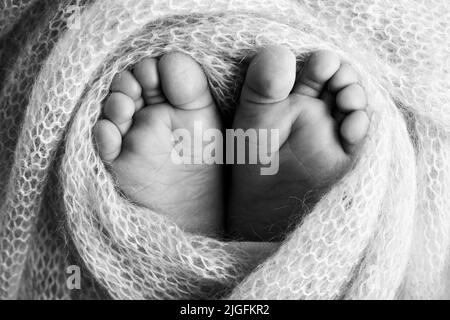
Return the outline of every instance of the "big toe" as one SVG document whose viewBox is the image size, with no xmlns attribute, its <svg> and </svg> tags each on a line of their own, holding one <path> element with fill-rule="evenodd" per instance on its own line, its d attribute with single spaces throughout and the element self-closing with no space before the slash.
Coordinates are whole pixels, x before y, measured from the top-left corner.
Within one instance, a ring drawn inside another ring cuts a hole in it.
<svg viewBox="0 0 450 320">
<path fill-rule="evenodd" d="M 296 56 L 288 49 L 281 46 L 271 46 L 264 49 L 255 56 L 249 67 L 242 92 L 241 101 L 241 108 L 251 107 L 255 104 L 273 104 L 287 99 L 295 83 L 296 71 Z"/>
<path fill-rule="evenodd" d="M 213 99 L 210 93 L 207 78 L 199 64 L 190 57 L 181 53 L 170 53 L 161 58 L 159 62 L 159 72 L 162 90 L 170 104 L 179 109 L 186 110 L 194 110 L 209 107 L 213 105 Z"/>
</svg>

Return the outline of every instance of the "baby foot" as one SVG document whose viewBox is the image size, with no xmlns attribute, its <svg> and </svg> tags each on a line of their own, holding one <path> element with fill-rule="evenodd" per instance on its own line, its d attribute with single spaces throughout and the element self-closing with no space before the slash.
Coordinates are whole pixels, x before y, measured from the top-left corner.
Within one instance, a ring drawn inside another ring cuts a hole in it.
<svg viewBox="0 0 450 320">
<path fill-rule="evenodd" d="M 271 176 L 261 176 L 261 166 L 250 165 L 234 166 L 233 171 L 228 226 L 230 232 L 237 236 L 252 240 L 278 240 L 304 209 L 304 205 L 312 205 L 322 191 L 342 176 L 351 165 L 355 154 L 367 134 L 370 122 L 366 110 L 367 98 L 363 89 L 358 83 L 358 75 L 350 65 L 343 63 L 337 55 L 328 51 L 319 51 L 314 53 L 299 75 L 296 75 L 296 58 L 292 52 L 282 47 L 271 47 L 263 50 L 253 60 L 249 68 L 240 103 L 236 113 L 234 124 L 234 129 L 278 129 L 280 136 L 280 147 L 274 156 L 279 156 L 280 166 L 278 174 Z"/>
<path fill-rule="evenodd" d="M 112 93 L 104 106 L 104 118 L 95 125 L 94 134 L 101 158 L 110 165 L 120 188 L 127 197 L 138 204 L 164 214 L 186 231 L 211 235 L 219 232 L 223 226 L 223 194 L 222 167 L 215 165 L 177 165 L 171 156 L 174 145 L 173 131 L 180 129 L 186 129 L 193 134 L 194 124 L 199 123 L 206 129 L 221 129 L 219 114 L 209 90 L 206 77 L 199 65 L 189 57 L 179 53 L 165 55 L 159 62 L 155 59 L 146 59 L 136 65 L 133 72 L 126 71 L 116 76 L 111 86 Z"/>
</svg>

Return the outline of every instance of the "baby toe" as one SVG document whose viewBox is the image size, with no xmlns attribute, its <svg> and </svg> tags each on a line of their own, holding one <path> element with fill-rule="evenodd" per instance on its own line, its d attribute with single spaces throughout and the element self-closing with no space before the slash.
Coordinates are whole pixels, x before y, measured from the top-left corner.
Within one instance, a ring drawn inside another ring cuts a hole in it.
<svg viewBox="0 0 450 320">
<path fill-rule="evenodd" d="M 131 97 L 122 93 L 118 92 L 111 94 L 106 103 L 104 109 L 104 117 L 114 123 L 117 127 L 122 135 L 125 135 L 130 129 L 132 125 L 133 121 L 133 117 L 136 110 L 136 106 L 135 103 Z"/>
<path fill-rule="evenodd" d="M 368 114 L 364 111 L 356 111 L 351 113 L 346 117 L 342 123 L 340 131 L 343 142 L 344 148 L 347 153 L 354 154 L 357 150 L 361 143 L 367 135 L 369 128 L 370 124 L 370 120 Z"/>
<path fill-rule="evenodd" d="M 358 110 L 362 110 L 366 108 L 367 104 L 367 99 L 366 94 L 363 88 L 359 84 L 355 83 L 346 87 L 337 93 L 336 98 L 336 104 L 339 110 L 340 111 L 346 113 Z"/>
<path fill-rule="evenodd" d="M 94 135 L 95 142 L 100 156 L 103 161 L 108 162 L 112 162 L 117 159 L 121 152 L 122 137 L 119 130 L 111 121 L 107 120 L 100 120 L 95 126 L 93 131 Z"/>
</svg>

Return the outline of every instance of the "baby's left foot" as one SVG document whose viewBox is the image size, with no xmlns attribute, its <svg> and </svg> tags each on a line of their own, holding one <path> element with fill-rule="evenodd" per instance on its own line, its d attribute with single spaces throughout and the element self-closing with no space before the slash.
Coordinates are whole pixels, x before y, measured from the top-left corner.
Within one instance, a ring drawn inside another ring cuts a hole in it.
<svg viewBox="0 0 450 320">
<path fill-rule="evenodd" d="M 352 67 L 342 62 L 335 53 L 327 51 L 320 51 L 313 54 L 301 73 L 296 76 L 296 58 L 292 52 L 282 47 L 273 47 L 262 50 L 254 59 L 249 68 L 240 103 L 235 117 L 234 128 L 246 130 L 253 129 L 270 131 L 274 129 L 279 130 L 280 135 L 279 148 L 273 156 L 280 159 L 279 173 L 270 177 L 261 174 L 262 165 L 234 165 L 233 172 L 228 224 L 229 232 L 247 240 L 259 240 L 268 241 L 277 239 L 285 233 L 294 217 L 301 213 L 305 204 L 312 204 L 316 199 L 306 200 L 311 195 L 319 196 L 317 192 L 329 186 L 349 168 L 359 147 L 367 134 L 370 122 L 366 110 L 367 98 L 363 89 L 358 83 L 358 75 Z"/>
<path fill-rule="evenodd" d="M 222 126 L 220 116 L 210 92 L 206 76 L 198 63 L 191 58 L 180 53 L 171 53 L 163 56 L 159 61 L 155 59 L 145 59 L 134 66 L 133 73 L 126 71 L 115 77 L 111 89 L 112 93 L 104 106 L 104 118 L 95 125 L 94 134 L 100 156 L 110 167 L 124 195 L 135 203 L 164 215 L 187 232 L 216 236 L 222 234 L 223 218 L 222 166 L 218 165 L 196 164 L 178 164 L 171 155 L 178 138 L 175 133 L 179 129 L 187 130 L 188 134 L 194 135 L 196 122 L 206 129 L 220 130 Z"/>
</svg>

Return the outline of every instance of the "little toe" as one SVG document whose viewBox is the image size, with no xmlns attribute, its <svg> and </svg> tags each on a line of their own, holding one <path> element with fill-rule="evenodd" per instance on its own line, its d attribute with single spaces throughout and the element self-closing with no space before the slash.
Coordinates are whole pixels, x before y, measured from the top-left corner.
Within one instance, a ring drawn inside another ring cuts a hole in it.
<svg viewBox="0 0 450 320">
<path fill-rule="evenodd" d="M 201 109 L 212 106 L 214 103 L 209 88 L 207 78 L 199 64 L 190 57 L 184 54 L 175 52 L 168 54 L 161 58 L 158 66 L 162 90 L 167 99 L 171 105 L 178 109 L 185 110 L 194 110 Z"/>
<path fill-rule="evenodd" d="M 273 104 L 287 99 L 292 90 L 295 82 L 296 72 L 296 56 L 288 49 L 281 46 L 271 46 L 264 49 L 254 57 L 249 67 L 241 96 L 241 107 L 245 107 L 248 103 L 253 104 Z"/>
<path fill-rule="evenodd" d="M 340 69 L 341 61 L 338 55 L 332 51 L 321 50 L 312 54 L 298 77 L 294 92 L 301 95 L 309 96 L 313 98 L 319 98 L 326 88 L 328 82 L 336 73 Z"/>
<path fill-rule="evenodd" d="M 346 87 L 337 93 L 336 98 L 336 104 L 339 110 L 340 111 L 346 113 L 352 112 L 358 110 L 362 110 L 366 108 L 368 103 L 366 94 L 364 90 L 361 85 L 355 83 Z"/>
<path fill-rule="evenodd" d="M 131 72 L 125 71 L 116 75 L 113 80 L 111 84 L 111 91 L 114 93 L 122 93 L 130 97 L 135 101 L 137 101 L 141 98 L 142 90 L 141 86 Z"/>
<path fill-rule="evenodd" d="M 134 75 L 142 87 L 142 95 L 144 100 L 147 105 L 154 105 L 166 102 L 166 100 L 161 90 L 160 82 L 160 78 L 158 68 L 158 61 L 153 58 L 146 58 L 136 64 L 133 70 Z"/>
<path fill-rule="evenodd" d="M 94 135 L 95 142 L 100 156 L 103 161 L 111 163 L 120 155 L 121 151 L 122 137 L 120 132 L 118 128 L 111 121 L 107 120 L 100 120 L 95 126 L 93 131 Z"/>
<path fill-rule="evenodd" d="M 125 135 L 130 129 L 133 123 L 133 117 L 136 111 L 136 105 L 134 100 L 129 96 L 119 92 L 111 94 L 106 103 L 104 109 L 104 117 L 114 123 L 117 127 L 122 135 Z"/>
<path fill-rule="evenodd" d="M 367 112 L 359 110 L 349 114 L 342 123 L 340 131 L 345 151 L 350 154 L 354 154 L 357 150 L 361 143 L 367 135 L 369 128 L 370 124 L 370 120 Z"/>
</svg>

